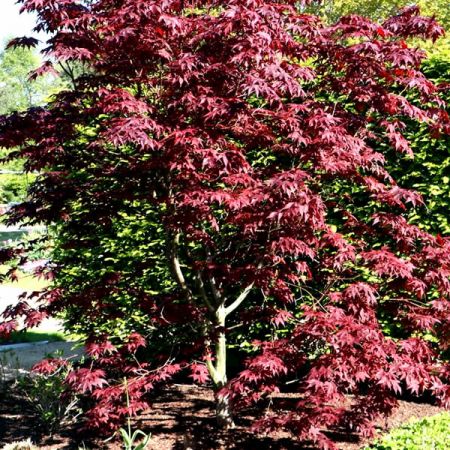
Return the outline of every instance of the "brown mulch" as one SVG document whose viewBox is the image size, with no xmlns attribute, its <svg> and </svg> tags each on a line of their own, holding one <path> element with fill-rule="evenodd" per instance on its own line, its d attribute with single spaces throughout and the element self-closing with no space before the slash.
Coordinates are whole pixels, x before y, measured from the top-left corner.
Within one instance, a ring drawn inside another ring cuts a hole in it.
<svg viewBox="0 0 450 450">
<path fill-rule="evenodd" d="M 292 439 L 288 433 L 282 432 L 273 433 L 269 436 L 259 436 L 247 430 L 253 418 L 251 412 L 238 418 L 235 428 L 228 432 L 218 431 L 213 415 L 213 395 L 211 389 L 190 385 L 178 385 L 172 388 L 162 391 L 155 399 L 149 412 L 140 416 L 133 425 L 134 429 L 141 429 L 152 434 L 149 450 L 260 450 L 277 450 L 312 449 L 316 447 L 302 445 Z M 25 400 L 14 391 L 0 393 L 0 448 L 5 444 L 30 438 L 42 449 L 52 450 L 85 448 L 90 449 L 97 448 L 117 450 L 123 447 L 119 444 L 111 442 L 105 443 L 95 440 L 69 429 L 63 430 L 49 438 L 38 424 L 32 410 Z M 384 433 L 393 427 L 398 426 L 412 418 L 421 418 L 439 413 L 443 409 L 430 404 L 400 401 L 399 406 L 391 417 L 378 422 L 380 433 Z M 333 434 L 333 438 L 341 450 L 358 450 L 365 446 L 365 442 L 358 440 L 358 436 L 350 434 L 343 435 Z M 280 400 L 295 400 L 296 394 L 280 394 Z"/>
</svg>

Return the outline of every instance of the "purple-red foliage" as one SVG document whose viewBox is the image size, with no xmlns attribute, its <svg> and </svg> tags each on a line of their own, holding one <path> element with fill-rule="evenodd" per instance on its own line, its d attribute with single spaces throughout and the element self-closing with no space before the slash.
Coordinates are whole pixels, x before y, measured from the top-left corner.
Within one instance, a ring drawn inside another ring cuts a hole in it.
<svg viewBox="0 0 450 450">
<path fill-rule="evenodd" d="M 449 364 L 439 358 L 439 350 L 448 346 L 450 319 L 450 241 L 408 224 L 402 215 L 407 208 L 422 205 L 421 195 L 398 186 L 385 169 L 381 143 L 400 153 L 412 153 L 402 132 L 410 120 L 425 122 L 433 132 L 449 132 L 450 126 L 436 87 L 419 71 L 425 54 L 404 41 L 416 35 L 435 39 L 444 32 L 432 19 L 420 17 L 417 8 L 409 8 L 380 26 L 358 16 L 345 17 L 332 26 L 324 26 L 318 18 L 298 12 L 293 1 L 235 0 L 186 1 L 174 0 L 94 0 L 87 5 L 67 0 L 22 0 L 23 10 L 38 13 L 38 29 L 53 33 L 44 52 L 54 60 L 83 62 L 91 70 L 76 81 L 73 89 L 59 93 L 49 107 L 1 118 L 0 146 L 19 147 L 29 170 L 45 170 L 27 202 L 12 209 L 9 222 L 69 223 L 76 203 L 92 205 L 80 216 L 84 222 L 109 227 L 122 200 L 146 200 L 160 208 L 166 236 L 182 249 L 179 257 L 188 269 L 183 280 L 171 262 L 176 283 L 163 308 L 148 302 L 149 323 L 203 322 L 209 330 L 205 338 L 199 337 L 205 360 L 214 359 L 209 341 L 225 329 L 214 329 L 214 313 L 220 306 L 231 307 L 246 288 L 250 292 L 240 305 L 244 324 L 264 320 L 276 327 L 289 325 L 289 337 L 255 343 L 259 354 L 248 359 L 245 369 L 222 389 L 236 410 L 277 391 L 284 380 L 298 378 L 299 403 L 290 411 L 262 417 L 255 425 L 258 431 L 283 427 L 303 439 L 312 439 L 325 448 L 333 447 L 322 431 L 339 425 L 370 434 L 373 419 L 394 409 L 397 395 L 407 390 L 417 395 L 429 390 L 445 405 L 450 405 Z M 187 367 L 194 382 L 206 382 L 207 372 L 199 360 L 163 355 L 157 368 L 132 357 L 146 342 L 137 332 L 117 347 L 101 335 L 86 346 L 93 361 L 73 372 L 66 382 L 79 392 L 90 395 L 95 404 L 88 413 L 89 426 L 109 429 L 128 415 L 148 407 L 145 393 Z M 1 330 L 7 333 L 15 326 L 14 315 L 55 313 L 75 304 L 84 306 L 87 317 L 105 306 L 100 300 L 118 280 L 104 279 L 83 296 L 72 299 L 50 289 L 40 296 L 47 302 L 41 311 L 22 304 L 20 311 L 9 311 Z M 405 332 L 401 338 L 386 337 L 381 320 L 385 312 L 396 318 Z M 416 91 L 422 105 L 412 104 L 402 92 Z M 125 401 L 123 377 L 127 377 L 129 407 Z M 14 256 L 1 249 L 1 260 Z M 26 45 L 33 43 L 22 38 L 15 44 Z M 346 394 L 354 394 L 350 405 Z"/>
</svg>

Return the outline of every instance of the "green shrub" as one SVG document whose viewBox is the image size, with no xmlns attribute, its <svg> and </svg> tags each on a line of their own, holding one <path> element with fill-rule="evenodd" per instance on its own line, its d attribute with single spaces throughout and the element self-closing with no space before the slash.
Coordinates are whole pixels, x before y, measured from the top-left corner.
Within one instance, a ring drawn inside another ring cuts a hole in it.
<svg viewBox="0 0 450 450">
<path fill-rule="evenodd" d="M 28 182 L 26 175 L 6 174 L 2 173 L 0 179 L 0 203 L 5 204 L 13 202 L 17 202 L 25 200 L 27 190 Z"/>
<path fill-rule="evenodd" d="M 414 421 L 393 430 L 387 435 L 370 446 L 363 450 L 446 450 L 449 448 L 450 436 L 450 413 L 446 412 L 444 413 L 422 419 L 418 421 Z"/>
<path fill-rule="evenodd" d="M 57 359 L 50 359 L 48 363 L 44 360 L 41 365 L 46 365 L 52 369 L 35 372 L 30 375 L 18 380 L 18 387 L 19 391 L 27 400 L 36 415 L 36 420 L 39 426 L 50 434 L 75 421 L 79 414 L 80 410 L 77 397 L 72 394 L 67 392 L 66 387 L 65 380 L 72 367 L 71 363 L 66 360 L 66 364 L 59 365 Z M 58 358 L 60 354 L 54 356 Z"/>
</svg>

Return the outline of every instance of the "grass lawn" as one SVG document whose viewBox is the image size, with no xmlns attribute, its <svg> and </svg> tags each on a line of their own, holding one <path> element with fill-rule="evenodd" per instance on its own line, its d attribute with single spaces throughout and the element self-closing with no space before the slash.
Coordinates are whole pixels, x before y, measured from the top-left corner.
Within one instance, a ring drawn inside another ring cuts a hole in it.
<svg viewBox="0 0 450 450">
<path fill-rule="evenodd" d="M 68 340 L 71 338 L 60 331 L 61 326 L 57 320 L 45 320 L 39 328 L 32 329 L 25 331 L 20 331 L 12 333 L 8 340 L 0 339 L 0 345 L 4 344 L 19 343 L 26 343 L 44 341 L 55 342 Z M 43 279 L 39 279 L 31 274 L 26 272 L 18 271 L 18 281 L 7 281 L 0 284 L 0 294 L 1 292 L 1 288 L 12 288 L 30 292 L 34 291 L 38 291 L 48 286 L 48 281 Z M 8 271 L 9 267 L 5 265 L 0 265 L 0 274 L 4 274 Z M 2 309 L 0 304 L 0 314 Z M 4 295 L 8 298 L 8 294 Z"/>
<path fill-rule="evenodd" d="M 65 341 L 69 338 L 61 332 L 56 332 L 35 330 L 31 330 L 25 331 L 13 332 L 10 337 L 6 340 L 4 339 L 0 339 L 0 345 L 4 344 L 25 343 L 30 343 L 43 341 L 56 342 L 60 342 Z"/>
</svg>

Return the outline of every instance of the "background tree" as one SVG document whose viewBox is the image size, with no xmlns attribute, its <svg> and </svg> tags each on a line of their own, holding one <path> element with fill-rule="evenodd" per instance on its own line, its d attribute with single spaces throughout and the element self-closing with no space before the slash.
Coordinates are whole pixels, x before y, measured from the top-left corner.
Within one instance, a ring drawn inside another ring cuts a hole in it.
<svg viewBox="0 0 450 450">
<path fill-rule="evenodd" d="M 321 429 L 344 426 L 369 433 L 374 417 L 392 410 L 402 389 L 418 394 L 429 391 L 447 405 L 449 367 L 439 352 L 447 343 L 450 315 L 449 242 L 406 222 L 407 207 L 421 205 L 421 195 L 397 185 L 385 168 L 386 152 L 411 153 L 403 126 L 422 121 L 432 133 L 449 132 L 449 123 L 436 87 L 418 70 L 425 55 L 404 41 L 412 36 L 439 38 L 443 29 L 411 8 L 380 25 L 359 17 L 345 18 L 328 27 L 316 17 L 300 13 L 291 2 L 241 1 L 116 1 L 96 0 L 87 5 L 59 0 L 26 0 L 24 8 L 37 12 L 42 29 L 55 33 L 49 44 L 53 58 L 85 62 L 91 68 L 47 107 L 1 119 L 0 143 L 27 158 L 26 169 L 43 171 L 31 189 L 29 201 L 13 209 L 9 222 L 45 223 L 53 227 L 61 240 L 53 261 L 41 272 L 56 279 L 54 286 L 40 295 L 44 306 L 34 310 L 25 301 L 4 313 L 3 333 L 15 328 L 15 317 L 24 313 L 28 326 L 61 311 L 76 311 L 74 326 L 101 317 L 102 323 L 132 308 L 149 340 L 127 326 L 109 340 L 107 328 L 78 327 L 90 334 L 87 347 L 91 359 L 68 376 L 67 383 L 91 401 L 87 416 L 90 426 L 107 428 L 148 406 L 146 393 L 184 368 L 200 383 L 210 377 L 216 390 L 218 422 L 226 426 L 232 423 L 231 411 L 267 397 L 289 379 L 301 395 L 293 410 L 262 414 L 257 428 L 267 430 L 281 427 L 324 447 L 332 445 Z M 259 335 L 242 371 L 228 382 L 227 346 L 248 340 L 248 333 L 231 333 L 239 323 Z M 119 241 L 129 223 L 145 222 L 140 237 L 124 236 L 140 253 L 129 259 Z M 188 335 L 173 353 L 154 346 L 168 329 Z M 2 250 L 2 260 L 24 260 L 22 248 Z M 77 277 L 90 280 L 75 288 L 64 283 Z M 87 261 L 98 276 L 92 277 L 79 263 Z M 393 323 L 400 331 L 394 336 L 385 333 Z M 55 361 L 43 363 L 40 370 L 53 370 Z M 347 394 L 353 394 L 354 403 L 343 408 Z M 406 97 L 406 92 L 419 96 L 419 105 Z M 125 406 L 124 374 L 130 402 Z M 42 71 L 53 69 L 48 61 Z"/>
<path fill-rule="evenodd" d="M 1 114 L 7 114 L 16 111 L 22 111 L 35 106 L 39 106 L 44 104 L 48 98 L 57 88 L 54 77 L 45 76 L 41 77 L 34 81 L 30 79 L 30 74 L 41 65 L 41 58 L 35 50 L 28 48 L 7 48 L 6 44 L 0 54 L 0 110 Z"/>
<path fill-rule="evenodd" d="M 362 2 L 357 0 L 325 0 L 321 2 L 314 2 L 306 7 L 307 12 L 313 12 L 323 18 L 329 23 L 335 22 L 344 16 L 354 14 L 369 18 L 375 21 L 383 21 L 396 14 L 403 8 L 411 6 L 411 2 L 407 0 L 370 0 Z M 414 2 L 426 16 L 435 17 L 438 22 L 447 30 L 450 25 L 450 13 L 446 0 L 440 0 L 433 1 L 425 0 L 419 0 Z"/>
<path fill-rule="evenodd" d="M 17 111 L 23 111 L 29 108 L 43 105 L 55 91 L 61 88 L 61 84 L 55 76 L 49 76 L 40 77 L 34 80 L 30 79 L 30 75 L 41 65 L 42 59 L 36 50 L 29 48 L 8 48 L 7 43 L 12 39 L 8 39 L 0 53 L 0 114 L 7 114 Z M 22 161 L 12 161 L 7 164 L 0 164 L 0 189 L 0 204 L 25 200 L 28 183 L 33 179 L 33 175 L 26 176 L 20 173 L 11 172 L 22 172 Z M 8 152 L 4 149 L 0 149 L 0 159 L 6 157 Z"/>
</svg>

